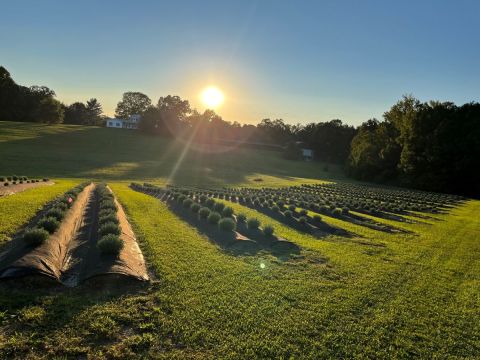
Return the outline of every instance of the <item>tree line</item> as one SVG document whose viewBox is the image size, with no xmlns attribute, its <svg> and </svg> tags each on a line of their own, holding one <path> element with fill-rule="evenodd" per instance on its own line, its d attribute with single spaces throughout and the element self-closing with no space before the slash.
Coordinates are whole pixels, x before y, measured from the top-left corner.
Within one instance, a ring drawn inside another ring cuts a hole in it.
<svg viewBox="0 0 480 360">
<path fill-rule="evenodd" d="M 264 119 L 257 125 L 242 125 L 237 122 L 227 122 L 212 110 L 207 110 L 201 113 L 191 107 L 188 101 L 176 96 L 160 97 L 155 106 L 146 95 L 139 93 L 126 93 L 117 107 L 117 116 L 124 117 L 136 113 L 144 114 L 139 126 L 142 132 L 167 136 L 187 136 L 197 141 L 234 141 L 280 145 L 285 147 L 284 156 L 290 159 L 301 158 L 300 146 L 314 149 L 315 159 L 343 165 L 348 175 L 355 179 L 413 187 L 426 190 L 478 196 L 480 192 L 480 139 L 480 104 L 473 102 L 458 106 L 451 102 L 422 102 L 410 95 L 405 96 L 384 113 L 383 120 L 371 119 L 354 128 L 337 119 L 325 122 L 291 125 L 280 119 Z"/>
<path fill-rule="evenodd" d="M 473 102 L 458 106 L 451 102 L 422 102 L 409 95 L 404 97 L 383 114 L 383 120 L 371 119 L 354 128 L 337 119 L 325 122 L 290 125 L 279 119 L 264 119 L 256 125 L 226 121 L 212 110 L 199 111 L 191 107 L 189 101 L 173 95 L 161 96 L 155 104 L 146 94 L 138 92 L 125 92 L 116 108 L 115 117 L 126 119 L 135 114 L 141 114 L 139 128 L 142 133 L 170 137 L 183 137 L 191 141 L 204 142 L 231 142 L 284 147 L 284 157 L 291 159 L 301 159 L 301 147 L 312 148 L 316 160 L 343 165 L 347 174 L 355 179 L 407 186 L 427 190 L 479 196 L 480 192 L 480 174 L 478 170 L 480 163 L 480 103 Z M 16 84 L 6 69 L 0 66 L 0 120 L 99 125 L 104 121 L 101 105 L 96 99 L 91 99 L 85 103 L 77 102 L 67 106 L 55 99 L 55 92 L 44 86 L 25 87 Z"/>
<path fill-rule="evenodd" d="M 29 87 L 20 85 L 15 82 L 6 68 L 0 65 L 0 120 L 26 122 L 37 122 L 50 124 L 59 123 L 91 125 L 100 125 L 104 120 L 101 104 L 95 98 L 89 99 L 86 103 L 76 102 L 70 105 L 66 105 L 57 100 L 55 91 L 45 86 L 34 85 Z"/>
<path fill-rule="evenodd" d="M 480 104 L 473 102 L 458 106 L 451 102 L 432 101 L 423 103 L 409 95 L 404 97 L 384 113 L 383 120 L 371 119 L 359 126 L 350 146 L 350 154 L 347 164 L 347 173 L 357 179 L 381 182 L 394 182 L 408 186 L 427 190 L 470 195 L 478 197 L 480 193 L 480 115 Z"/>
<path fill-rule="evenodd" d="M 310 148 L 315 151 L 316 159 L 331 162 L 344 163 L 349 155 L 349 146 L 356 132 L 355 127 L 344 124 L 339 119 L 326 122 L 313 123 L 305 125 L 292 125 L 285 123 L 283 119 L 263 119 L 258 125 L 245 124 L 227 121 L 213 111 L 208 109 L 203 112 L 193 109 L 188 101 L 176 96 L 169 95 L 161 98 L 154 105 L 147 95 L 137 92 L 126 92 L 116 107 L 116 116 L 120 118 L 127 118 L 134 114 L 142 114 L 139 128 L 143 133 L 174 137 L 184 137 L 199 142 L 236 142 L 257 145 L 285 146 L 290 143 L 298 152 L 300 146 Z M 286 155 L 291 158 L 301 158 L 301 153 L 296 156 Z"/>
</svg>

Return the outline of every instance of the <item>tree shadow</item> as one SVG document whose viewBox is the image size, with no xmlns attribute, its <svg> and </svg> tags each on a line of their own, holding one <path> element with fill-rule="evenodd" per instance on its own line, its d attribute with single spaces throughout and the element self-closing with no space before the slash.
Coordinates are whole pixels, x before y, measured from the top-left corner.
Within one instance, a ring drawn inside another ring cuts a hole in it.
<svg viewBox="0 0 480 360">
<path fill-rule="evenodd" d="M 330 225 L 322 221 L 317 221 L 312 217 L 308 215 L 305 215 L 306 223 L 299 222 L 300 214 L 296 212 L 292 213 L 292 217 L 285 216 L 282 212 L 273 211 L 272 209 L 261 206 L 254 206 L 252 203 L 241 202 L 238 204 L 248 207 L 270 217 L 275 220 L 300 232 L 308 234 L 320 239 L 333 235 L 349 238 L 362 236 L 335 226 Z"/>
<path fill-rule="evenodd" d="M 147 136 L 135 131 L 79 126 L 55 126 L 13 123 L 12 128 L 20 134 L 16 136 L 5 135 L 7 140 L 0 142 L 0 168 L 9 173 L 26 173 L 30 176 L 69 177 L 103 179 L 115 180 L 157 178 L 167 179 L 174 184 L 210 184 L 223 185 L 227 183 L 237 183 L 246 181 L 248 176 L 259 174 L 265 174 L 288 180 L 296 177 L 313 179 L 334 177 L 329 173 L 323 173 L 320 167 L 304 162 L 292 162 L 292 166 L 287 165 L 279 152 L 268 150 L 251 149 L 240 147 L 230 147 L 216 153 L 206 152 L 179 139 L 169 139 L 158 137 Z M 0 123 L 0 134 L 8 132 L 8 124 Z M 31 136 L 20 136 L 22 131 L 31 132 Z"/>
</svg>

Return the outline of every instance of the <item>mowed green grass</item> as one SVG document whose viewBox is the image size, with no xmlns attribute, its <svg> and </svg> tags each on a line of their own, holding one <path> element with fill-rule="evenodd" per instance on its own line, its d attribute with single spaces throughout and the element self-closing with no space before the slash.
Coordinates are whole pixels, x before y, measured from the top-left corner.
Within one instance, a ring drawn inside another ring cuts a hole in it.
<svg viewBox="0 0 480 360">
<path fill-rule="evenodd" d="M 301 183 L 341 176 L 339 171 L 332 165 L 326 173 L 324 167 L 316 164 L 283 160 L 280 152 L 239 148 L 217 152 L 206 152 L 193 145 L 189 145 L 180 141 L 173 141 L 162 138 L 142 135 L 135 131 L 94 127 L 66 125 L 50 125 L 26 123 L 0 122 L 0 172 L 7 174 L 24 174 L 28 176 L 71 177 L 116 180 L 151 180 L 162 183 L 167 181 L 177 184 L 203 184 L 223 186 L 226 184 L 263 186 L 278 185 L 286 185 L 293 182 Z M 263 182 L 254 182 L 255 178 L 262 178 Z"/>
<path fill-rule="evenodd" d="M 72 289 L 38 289 L 33 282 L 30 287 L 0 287 L 0 358 L 206 358 L 385 358 L 477 358 L 480 351 L 480 246 L 479 201 L 470 200 L 449 213 L 415 224 L 379 220 L 413 232 L 409 234 L 388 234 L 325 216 L 324 221 L 348 230 L 357 235 L 348 239 L 334 236 L 318 239 L 291 229 L 256 211 L 230 202 L 234 208 L 275 227 L 277 234 L 302 246 L 301 255 L 284 260 L 265 253 L 254 256 L 233 256 L 226 253 L 171 212 L 160 201 L 129 189 L 117 167 L 108 167 L 108 182 L 126 209 L 154 279 L 149 285 L 95 288 L 84 286 Z M 225 184 L 250 183 L 252 174 L 259 173 L 273 184 L 299 183 L 297 177 L 282 177 L 277 171 L 267 167 L 263 170 L 247 170 L 243 179 L 237 169 L 238 179 Z M 317 164 L 302 164 L 306 169 L 303 176 L 312 181 L 323 178 Z M 0 224 L 0 233 L 11 233 L 13 219 Z M 229 154 L 239 161 L 250 162 L 256 159 Z M 281 166 L 294 168 L 289 163 L 270 155 Z M 160 183 L 166 179 L 158 173 L 150 179 Z M 207 179 L 211 185 L 221 180 L 223 175 Z M 36 171 L 29 157 L 23 166 Z M 72 167 L 70 177 L 84 177 Z M 18 136 L 27 136 L 28 131 L 18 130 Z M 94 176 L 96 166 L 86 165 Z M 0 160 L 13 168 L 13 161 Z M 64 169 L 49 165 L 60 174 Z M 139 180 L 147 174 L 137 172 Z M 58 186 L 69 185 L 66 179 Z M 181 171 L 188 175 L 188 167 Z"/>
<path fill-rule="evenodd" d="M 34 216 L 36 212 L 40 210 L 43 205 L 57 196 L 65 192 L 79 183 L 79 180 L 55 179 L 55 184 L 50 186 L 42 186 L 34 188 L 12 195 L 0 197 L 0 249 L 4 242 L 8 241 L 18 228 L 28 222 L 29 219 Z"/>
</svg>

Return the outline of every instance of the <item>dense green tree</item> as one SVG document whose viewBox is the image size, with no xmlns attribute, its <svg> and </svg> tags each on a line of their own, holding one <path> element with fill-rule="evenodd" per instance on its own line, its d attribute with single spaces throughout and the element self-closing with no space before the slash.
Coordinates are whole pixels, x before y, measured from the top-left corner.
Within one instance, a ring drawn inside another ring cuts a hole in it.
<svg viewBox="0 0 480 360">
<path fill-rule="evenodd" d="M 92 98 L 86 102 L 86 111 L 88 116 L 87 120 L 87 124 L 92 125 L 98 125 L 101 123 L 102 119 L 102 114 L 103 112 L 102 107 L 98 100 L 96 98 Z"/>
<path fill-rule="evenodd" d="M 140 92 L 124 92 L 122 99 L 117 105 L 115 115 L 116 117 L 124 119 L 128 119 L 132 115 L 138 114 L 142 115 L 151 105 L 151 101 L 148 96 Z"/>
<path fill-rule="evenodd" d="M 295 130 L 298 128 L 284 123 L 283 119 L 278 119 L 272 120 L 267 118 L 262 120 L 257 126 L 260 135 L 263 141 L 275 144 L 284 145 L 289 142 L 295 140 Z"/>
<path fill-rule="evenodd" d="M 80 102 L 76 102 L 64 108 L 64 123 L 69 124 L 78 124 L 76 125 L 85 124 L 88 122 L 88 113 L 85 104 Z"/>
<path fill-rule="evenodd" d="M 466 194 L 476 196 L 480 195 L 480 176 L 476 170 L 480 165 L 480 103 L 469 103 L 459 107 L 450 102 L 434 102 L 422 103 L 411 96 L 405 96 L 384 114 L 385 122 L 372 121 L 362 124 L 352 142 L 348 168 L 351 175 L 364 180 L 384 181 L 393 179 L 401 184 L 427 190 Z"/>
<path fill-rule="evenodd" d="M 297 145 L 295 141 L 290 141 L 286 146 L 286 147 L 283 153 L 283 157 L 286 159 L 291 160 L 301 160 L 302 158 L 302 152 L 301 148 Z"/>
<path fill-rule="evenodd" d="M 350 144 L 356 132 L 355 127 L 343 124 L 341 120 L 336 119 L 328 122 L 311 123 L 297 130 L 296 133 L 297 139 L 305 143 L 310 148 L 314 150 L 314 158 L 318 160 L 337 163 L 344 164 L 348 158 L 350 151 Z"/>
<path fill-rule="evenodd" d="M 36 108 L 34 112 L 34 118 L 36 122 L 49 123 L 47 124 L 60 123 L 63 121 L 64 115 L 64 111 L 60 102 L 52 97 L 44 97 L 39 103 Z"/>
</svg>

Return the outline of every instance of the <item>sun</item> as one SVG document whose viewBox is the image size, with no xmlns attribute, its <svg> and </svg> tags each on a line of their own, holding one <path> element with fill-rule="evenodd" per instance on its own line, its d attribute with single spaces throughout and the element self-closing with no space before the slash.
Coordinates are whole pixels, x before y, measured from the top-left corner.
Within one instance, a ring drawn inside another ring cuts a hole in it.
<svg viewBox="0 0 480 360">
<path fill-rule="evenodd" d="M 219 106 L 224 100 L 224 96 L 221 90 L 220 91 L 217 87 L 212 86 L 205 88 L 202 92 L 201 97 L 203 102 L 208 108 L 213 109 Z"/>
</svg>

